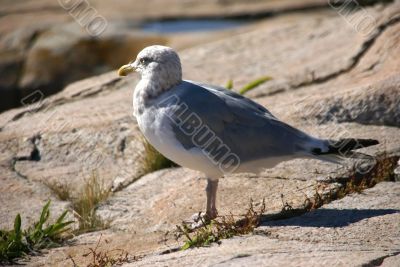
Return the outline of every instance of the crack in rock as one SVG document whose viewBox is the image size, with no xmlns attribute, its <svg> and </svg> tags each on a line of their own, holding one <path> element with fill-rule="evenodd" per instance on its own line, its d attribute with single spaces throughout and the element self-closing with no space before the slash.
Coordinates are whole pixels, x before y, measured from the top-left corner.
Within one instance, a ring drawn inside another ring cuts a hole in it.
<svg viewBox="0 0 400 267">
<path fill-rule="evenodd" d="M 127 145 L 126 142 L 126 137 L 123 137 L 119 142 L 117 149 L 120 153 L 124 153 L 125 150 Z"/>
<path fill-rule="evenodd" d="M 388 254 L 384 256 L 373 259 L 366 263 L 361 265 L 361 267 L 372 267 L 381 266 L 386 258 L 392 257 L 395 256 L 400 255 L 400 251 L 397 252 Z"/>
<path fill-rule="evenodd" d="M 328 190 L 322 190 L 321 193 L 318 189 L 314 196 L 306 198 L 302 207 L 298 208 L 294 208 L 287 204 L 283 207 L 281 211 L 275 214 L 263 215 L 261 219 L 261 223 L 265 223 L 271 221 L 284 220 L 300 216 L 306 213 L 319 208 L 324 205 L 344 197 L 354 192 L 361 192 L 366 189 L 374 187 L 377 184 L 382 181 L 390 180 L 391 181 L 395 180 L 395 174 L 394 172 L 397 166 L 397 161 L 399 160 L 399 156 L 384 157 L 385 155 L 377 158 L 377 163 L 367 174 L 351 173 L 343 177 L 336 177 L 334 182 L 338 185 Z M 375 176 L 382 175 L 383 170 L 387 170 L 387 177 L 377 177 L 378 180 L 375 180 Z M 332 183 L 332 181 L 328 181 L 328 183 Z"/>
<path fill-rule="evenodd" d="M 20 177 L 24 179 L 28 179 L 28 177 L 20 172 L 16 169 L 16 163 L 20 161 L 40 161 L 41 159 L 41 153 L 38 147 L 39 142 L 40 144 L 41 139 L 41 135 L 39 134 L 32 137 L 28 140 L 32 146 L 32 148 L 29 154 L 30 155 L 17 156 L 13 157 L 11 161 L 11 170 L 17 174 Z"/>
</svg>

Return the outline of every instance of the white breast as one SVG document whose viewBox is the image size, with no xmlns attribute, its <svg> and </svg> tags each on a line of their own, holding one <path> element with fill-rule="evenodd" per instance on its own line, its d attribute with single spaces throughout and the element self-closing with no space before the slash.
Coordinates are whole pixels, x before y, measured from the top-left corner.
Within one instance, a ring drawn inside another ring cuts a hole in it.
<svg viewBox="0 0 400 267">
<path fill-rule="evenodd" d="M 157 107 L 157 105 L 152 105 L 152 106 L 145 108 L 142 113 L 136 115 L 139 127 L 141 131 L 149 142 L 161 153 L 168 158 L 181 166 L 200 171 L 206 174 L 210 178 L 219 178 L 223 175 L 220 170 L 210 159 L 206 157 L 200 149 L 196 148 L 188 150 L 185 149 L 176 138 L 171 126 L 172 120 L 167 116 L 168 108 Z"/>
</svg>

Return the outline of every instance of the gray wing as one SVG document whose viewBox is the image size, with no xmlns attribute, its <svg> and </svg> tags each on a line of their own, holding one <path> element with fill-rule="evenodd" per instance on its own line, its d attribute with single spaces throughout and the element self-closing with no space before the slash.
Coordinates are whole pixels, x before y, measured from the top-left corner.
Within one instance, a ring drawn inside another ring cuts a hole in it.
<svg viewBox="0 0 400 267">
<path fill-rule="evenodd" d="M 247 108 L 254 109 L 263 113 L 268 117 L 272 119 L 276 119 L 272 113 L 268 111 L 265 107 L 231 90 L 227 90 L 226 88 L 219 86 L 211 85 L 209 84 L 192 81 L 188 81 L 188 82 L 199 86 L 211 91 L 213 91 L 219 95 L 225 95 L 225 99 L 228 101 L 232 101 L 237 100 L 243 105 L 247 107 Z"/>
<path fill-rule="evenodd" d="M 183 82 L 169 92 L 176 95 L 180 103 L 172 114 L 176 122 L 180 122 L 184 121 L 183 117 L 188 118 L 193 112 L 201 120 L 201 124 L 209 127 L 215 135 L 221 139 L 226 146 L 244 162 L 264 158 L 294 155 L 303 149 L 303 144 L 309 141 L 310 136 L 278 120 L 266 109 L 262 106 L 234 92 L 218 87 L 207 85 L 201 85 L 186 81 Z M 185 133 L 182 129 L 182 125 L 178 124 L 173 124 L 173 130 L 176 137 L 186 150 L 196 147 L 191 134 Z M 193 127 L 199 125 L 196 121 L 186 120 L 187 124 L 194 123 Z M 179 106 L 188 106 L 185 112 Z"/>
</svg>

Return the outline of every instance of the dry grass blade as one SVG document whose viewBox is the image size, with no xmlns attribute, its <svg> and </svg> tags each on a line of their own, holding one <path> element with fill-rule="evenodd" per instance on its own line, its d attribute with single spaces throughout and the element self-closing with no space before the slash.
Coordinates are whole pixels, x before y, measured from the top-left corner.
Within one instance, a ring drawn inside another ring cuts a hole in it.
<svg viewBox="0 0 400 267">
<path fill-rule="evenodd" d="M 390 156 L 383 154 L 376 157 L 376 164 L 366 173 L 361 173 L 357 171 L 355 167 L 348 173 L 341 178 L 334 179 L 334 182 L 341 184 L 326 192 L 326 188 L 327 184 L 323 182 L 316 187 L 312 197 L 305 196 L 304 206 L 297 208 L 293 208 L 286 203 L 283 203 L 283 209 L 278 213 L 269 215 L 264 217 L 265 221 L 286 219 L 288 218 L 301 215 L 312 210 L 320 208 L 323 205 L 346 196 L 353 193 L 360 193 L 364 190 L 370 188 L 383 181 L 395 181 L 395 175 L 394 171 L 397 165 L 399 158 L 398 156 Z"/>
<path fill-rule="evenodd" d="M 252 199 L 246 214 L 239 216 L 230 215 L 224 216 L 218 216 L 218 218 L 208 223 L 206 222 L 200 217 L 202 225 L 198 228 L 193 230 L 189 228 L 187 224 L 177 225 L 177 230 L 176 237 L 179 238 L 183 235 L 186 240 L 184 244 L 180 249 L 183 250 L 194 247 L 207 246 L 214 242 L 219 243 L 221 239 L 231 238 L 230 237 L 252 233 L 256 227 L 260 224 L 262 215 L 265 211 L 265 201 L 264 199 L 258 212 L 254 208 Z M 235 217 L 239 217 L 239 219 L 235 219 Z"/>
<path fill-rule="evenodd" d="M 142 257 L 135 256 L 130 258 L 128 252 L 122 249 L 118 249 L 108 250 L 103 251 L 99 249 L 102 237 L 101 234 L 94 248 L 89 248 L 89 252 L 82 255 L 85 258 L 89 258 L 89 263 L 84 266 L 91 267 L 103 267 L 118 266 L 130 262 L 137 261 Z M 69 256 L 69 258 L 72 262 L 74 267 L 77 266 L 73 257 Z M 109 243 L 106 239 L 104 243 Z"/>
<path fill-rule="evenodd" d="M 333 191 L 330 191 L 329 194 L 323 196 L 323 197 L 319 195 L 317 191 L 311 202 L 312 203 L 317 203 L 307 207 L 308 210 L 318 208 L 324 204 L 332 201 L 338 199 L 345 197 L 347 195 L 354 193 L 360 193 L 364 190 L 370 188 L 374 186 L 378 183 L 384 181 L 395 181 L 395 175 L 394 171 L 397 165 L 397 161 L 399 160 L 399 156 L 389 156 L 385 154 L 381 154 L 376 159 L 376 164 L 366 173 L 361 173 L 357 171 L 356 166 L 346 175 L 342 178 L 337 180 L 341 185 L 341 187 Z M 317 197 L 319 197 L 321 201 L 318 201 Z M 323 188 L 323 184 L 320 186 Z"/>
<path fill-rule="evenodd" d="M 102 220 L 96 215 L 96 209 L 99 203 L 100 203 L 108 198 L 111 192 L 98 177 L 97 172 L 93 172 L 89 179 L 86 181 L 81 193 L 76 199 L 72 199 L 72 207 L 73 211 L 78 220 L 79 226 L 77 233 L 81 233 L 98 230 L 104 229 L 108 227 L 109 223 Z"/>
<path fill-rule="evenodd" d="M 142 175 L 144 175 L 161 169 L 173 167 L 174 167 L 178 166 L 173 162 L 165 157 L 160 153 L 145 139 L 143 135 L 139 135 L 139 139 L 143 145 L 144 149 L 143 157 L 141 159 L 141 171 Z"/>
<path fill-rule="evenodd" d="M 58 199 L 71 202 L 72 210 L 72 214 L 77 218 L 78 224 L 78 229 L 75 230 L 75 234 L 79 234 L 92 231 L 108 228 L 109 222 L 104 221 L 96 215 L 96 209 L 98 204 L 106 200 L 111 195 L 111 191 L 99 177 L 96 171 L 93 171 L 90 177 L 86 179 L 82 188 L 78 194 L 73 196 L 71 192 L 71 186 L 68 184 L 64 184 L 57 182 L 45 182 L 46 186 L 51 189 L 53 193 L 57 195 Z"/>
<path fill-rule="evenodd" d="M 45 181 L 44 183 L 52 192 L 56 194 L 56 195 L 59 200 L 66 201 L 71 199 L 71 191 L 70 186 L 69 184 L 65 184 L 58 182 L 53 182 Z"/>
</svg>

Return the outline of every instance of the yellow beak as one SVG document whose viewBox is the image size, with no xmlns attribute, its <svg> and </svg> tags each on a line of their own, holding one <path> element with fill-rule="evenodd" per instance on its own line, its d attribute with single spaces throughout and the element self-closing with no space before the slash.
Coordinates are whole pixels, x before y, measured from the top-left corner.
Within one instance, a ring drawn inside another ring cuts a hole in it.
<svg viewBox="0 0 400 267">
<path fill-rule="evenodd" d="M 136 70 L 135 69 L 131 64 L 130 64 L 126 64 L 128 65 L 123 65 L 123 66 L 119 68 L 118 73 L 119 76 L 126 76 L 130 73 Z"/>
</svg>

